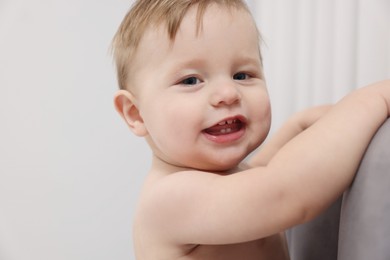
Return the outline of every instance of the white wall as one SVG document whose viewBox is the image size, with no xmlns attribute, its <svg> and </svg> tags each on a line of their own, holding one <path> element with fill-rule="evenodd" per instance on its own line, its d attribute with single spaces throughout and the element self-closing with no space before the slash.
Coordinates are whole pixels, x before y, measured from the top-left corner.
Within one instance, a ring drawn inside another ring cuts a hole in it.
<svg viewBox="0 0 390 260">
<path fill-rule="evenodd" d="M 279 126 L 291 113 L 309 106 L 337 101 L 353 89 L 390 77 L 390 1 L 384 0 L 248 0 L 264 38 L 263 52 L 266 76 L 273 106 L 274 126 Z"/>
<path fill-rule="evenodd" d="M 113 108 L 112 97 L 117 88 L 115 75 L 108 51 L 111 38 L 132 1 L 120 0 L 0 0 L 0 260 L 82 260 L 133 259 L 131 243 L 131 219 L 136 198 L 144 175 L 148 168 L 150 154 L 143 140 L 135 137 L 129 132 Z M 333 34 L 340 26 L 347 31 L 337 30 L 338 36 L 347 37 L 351 32 L 358 41 L 342 38 L 337 41 L 348 52 L 349 44 L 359 49 L 359 56 L 351 54 L 347 57 L 360 57 L 353 64 L 353 69 L 341 66 L 346 71 L 352 70 L 355 74 L 332 81 L 332 89 L 347 82 L 347 89 L 390 76 L 389 21 L 389 0 L 357 0 L 361 14 L 355 16 L 335 14 L 326 4 L 344 3 L 342 10 L 347 10 L 354 1 L 306 0 L 287 1 L 251 0 L 251 4 L 267 43 L 264 49 L 266 71 L 274 106 L 275 123 L 279 124 L 291 112 L 305 105 L 332 99 L 339 95 L 328 94 L 328 83 L 322 81 L 328 73 L 329 55 L 335 57 L 326 43 L 328 34 Z M 305 53 L 305 48 L 312 50 L 314 44 L 304 28 L 311 30 L 312 19 L 321 19 L 320 26 L 327 34 L 317 33 L 318 52 L 295 56 L 291 53 Z M 314 75 L 307 61 L 317 64 Z M 358 33 L 347 28 L 358 26 L 363 29 Z M 333 27 L 327 28 L 327 19 L 333 20 Z M 316 87 L 315 96 L 309 87 Z M 352 61 L 341 59 L 347 65 Z M 308 81 L 308 76 L 317 78 Z"/>
<path fill-rule="evenodd" d="M 137 192 L 149 161 L 149 152 L 143 140 L 132 136 L 114 110 L 112 100 L 113 95 L 117 88 L 113 67 L 108 52 L 110 41 L 120 21 L 129 7 L 129 1 L 121 0 L 100 1 L 92 0 L 71 0 L 67 1 L 53 0 L 1 0 L 0 5 L 0 226 L 0 260 L 83 260 L 132 259 L 131 236 L 131 215 Z"/>
</svg>

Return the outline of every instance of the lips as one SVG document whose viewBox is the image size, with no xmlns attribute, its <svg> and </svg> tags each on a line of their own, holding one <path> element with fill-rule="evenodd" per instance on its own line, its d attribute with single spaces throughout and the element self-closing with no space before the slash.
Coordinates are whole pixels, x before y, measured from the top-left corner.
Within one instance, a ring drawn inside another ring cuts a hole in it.
<svg viewBox="0 0 390 260">
<path fill-rule="evenodd" d="M 203 130 L 203 132 L 209 140 L 219 143 L 223 143 L 232 142 L 241 138 L 245 131 L 246 121 L 245 117 L 241 116 L 236 116 L 234 117 L 230 117 L 222 120 L 216 124 L 208 128 Z"/>
<path fill-rule="evenodd" d="M 232 119 L 224 120 L 213 126 L 204 130 L 205 133 L 216 136 L 228 134 L 236 132 L 240 130 L 241 130 L 244 125 L 244 124 L 240 119 L 236 118 Z"/>
</svg>

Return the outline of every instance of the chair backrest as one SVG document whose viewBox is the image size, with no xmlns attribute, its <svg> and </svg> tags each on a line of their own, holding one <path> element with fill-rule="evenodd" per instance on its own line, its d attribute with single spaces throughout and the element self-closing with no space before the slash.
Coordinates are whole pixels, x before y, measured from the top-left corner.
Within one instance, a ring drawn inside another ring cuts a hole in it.
<svg viewBox="0 0 390 260">
<path fill-rule="evenodd" d="M 286 232 L 291 260 L 365 260 L 369 259 L 378 260 L 390 260 L 390 247 L 388 242 L 390 238 L 390 119 L 388 119 L 377 132 L 366 151 L 352 185 L 333 205 L 322 214 L 310 222 L 294 227 Z"/>
</svg>

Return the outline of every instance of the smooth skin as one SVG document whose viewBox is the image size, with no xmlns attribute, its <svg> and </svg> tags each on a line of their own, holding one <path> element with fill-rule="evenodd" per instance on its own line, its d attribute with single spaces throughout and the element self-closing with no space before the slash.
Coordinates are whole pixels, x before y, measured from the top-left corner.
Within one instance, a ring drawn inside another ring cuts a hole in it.
<svg viewBox="0 0 390 260">
<path fill-rule="evenodd" d="M 196 8 L 191 8 L 184 18 L 173 44 L 166 34 L 165 27 L 150 28 L 142 39 L 134 60 L 128 83 L 130 90 L 120 90 L 114 98 L 117 110 L 135 134 L 146 138 L 153 152 L 153 162 L 139 200 L 134 227 L 134 237 L 137 260 L 176 259 L 217 260 L 242 259 L 289 259 L 283 233 L 285 229 L 312 219 L 328 206 L 350 185 L 359 162 L 371 138 L 390 113 L 390 81 L 384 81 L 355 91 L 335 105 L 306 111 L 291 119 L 253 158 L 249 165 L 240 162 L 263 142 L 268 133 L 270 125 L 270 105 L 258 50 L 258 41 L 255 25 L 250 14 L 242 10 L 229 10 L 212 4 L 205 12 L 201 33 L 196 34 Z M 241 121 L 235 132 L 223 135 L 209 136 L 208 131 L 220 123 Z"/>
</svg>

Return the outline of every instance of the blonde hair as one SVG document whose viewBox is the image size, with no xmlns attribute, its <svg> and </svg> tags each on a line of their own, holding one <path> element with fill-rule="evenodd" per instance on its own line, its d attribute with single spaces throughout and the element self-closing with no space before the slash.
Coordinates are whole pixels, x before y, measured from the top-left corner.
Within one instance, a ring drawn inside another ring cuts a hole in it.
<svg viewBox="0 0 390 260">
<path fill-rule="evenodd" d="M 193 6 L 197 5 L 197 33 L 201 29 L 202 19 L 206 9 L 209 5 L 213 3 L 229 8 L 243 9 L 249 12 L 248 8 L 244 0 L 137 0 L 124 18 L 112 41 L 112 47 L 113 57 L 116 64 L 118 82 L 120 89 L 126 89 L 126 84 L 130 68 L 132 58 L 146 30 L 152 26 L 157 26 L 163 24 L 166 26 L 168 36 L 172 40 L 174 40 L 183 18 L 189 9 Z"/>
</svg>

